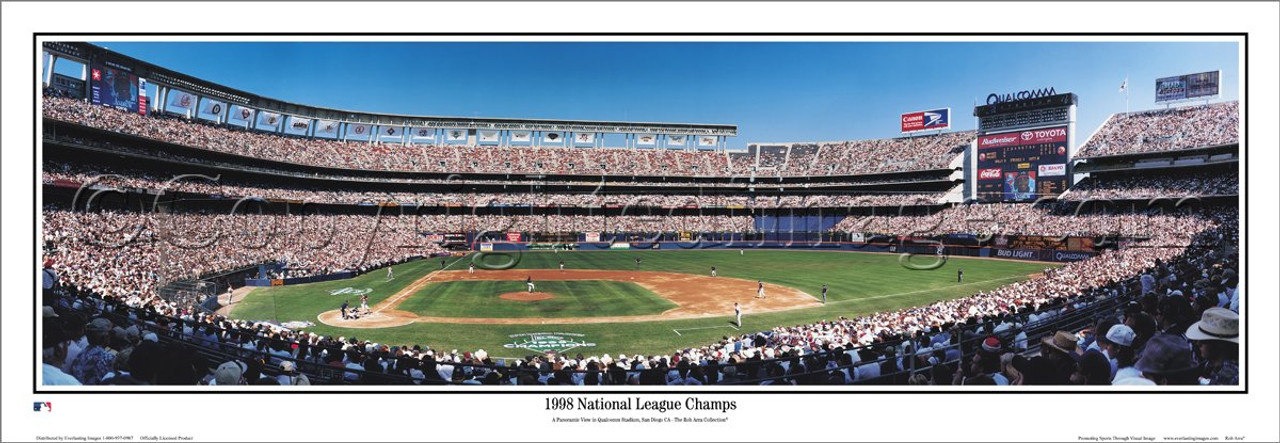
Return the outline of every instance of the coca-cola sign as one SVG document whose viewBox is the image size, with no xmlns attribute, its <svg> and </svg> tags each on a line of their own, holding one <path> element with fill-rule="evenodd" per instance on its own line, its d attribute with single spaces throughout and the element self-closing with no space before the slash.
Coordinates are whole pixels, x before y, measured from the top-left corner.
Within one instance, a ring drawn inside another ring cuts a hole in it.
<svg viewBox="0 0 1280 443">
<path fill-rule="evenodd" d="M 1002 174 L 1002 168 L 989 168 L 987 169 L 983 169 L 979 171 L 978 178 L 980 180 L 996 179 L 1000 179 Z"/>
</svg>

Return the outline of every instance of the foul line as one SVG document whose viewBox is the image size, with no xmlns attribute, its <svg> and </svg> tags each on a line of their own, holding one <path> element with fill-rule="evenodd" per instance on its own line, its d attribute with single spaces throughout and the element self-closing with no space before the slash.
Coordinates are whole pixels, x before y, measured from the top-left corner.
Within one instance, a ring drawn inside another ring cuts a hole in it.
<svg viewBox="0 0 1280 443">
<path fill-rule="evenodd" d="M 447 269 L 472 254 L 467 254 L 451 263 L 447 264 L 444 268 L 432 271 L 425 277 L 416 281 L 405 288 L 399 293 L 379 304 L 378 308 L 372 311 L 372 313 L 377 313 L 389 307 L 395 306 L 399 300 L 414 293 L 423 285 L 428 282 L 439 272 Z"/>
</svg>

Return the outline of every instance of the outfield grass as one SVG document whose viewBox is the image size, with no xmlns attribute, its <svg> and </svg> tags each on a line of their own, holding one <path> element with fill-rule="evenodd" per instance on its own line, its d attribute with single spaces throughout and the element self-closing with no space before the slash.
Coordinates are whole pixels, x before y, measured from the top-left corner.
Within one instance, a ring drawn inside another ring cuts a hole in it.
<svg viewBox="0 0 1280 443">
<path fill-rule="evenodd" d="M 1029 275 L 1059 265 L 952 257 L 944 266 L 933 270 L 909 270 L 900 265 L 896 254 L 811 251 L 748 250 L 741 256 L 737 250 L 692 250 L 688 251 L 643 251 L 523 252 L 516 267 L 527 269 L 554 269 L 562 259 L 568 269 L 635 269 L 634 258 L 642 258 L 641 270 L 709 275 L 710 267 L 717 265 L 719 276 L 751 279 L 797 288 L 817 297 L 824 282 L 830 286 L 828 304 L 820 307 L 762 314 L 744 313 L 744 329 L 740 332 L 732 327 L 732 311 L 721 317 L 636 323 L 512 325 L 431 324 L 419 323 L 384 329 L 350 329 L 318 324 L 309 331 L 398 344 L 420 344 L 453 349 L 485 349 L 493 356 L 518 358 L 533 351 L 503 348 L 513 334 L 540 332 L 583 333 L 596 347 L 567 351 L 571 353 L 666 353 L 679 348 L 709 344 L 726 335 L 877 312 L 924 305 L 940 300 L 962 297 L 1026 279 Z M 396 279 L 388 283 L 382 270 L 349 280 L 305 285 L 258 289 L 232 311 L 232 317 L 249 319 L 304 320 L 315 322 L 317 313 L 338 308 L 343 298 L 329 295 L 328 290 L 346 287 L 372 288 L 370 304 L 376 303 L 439 267 L 438 259 L 396 266 Z M 957 269 L 963 267 L 965 278 L 963 285 L 955 282 Z M 450 269 L 466 269 L 466 260 L 452 265 Z M 538 282 L 541 291 L 547 282 Z"/>
<path fill-rule="evenodd" d="M 518 301 L 499 298 L 499 294 L 528 291 L 524 281 L 477 280 L 431 283 L 403 301 L 398 309 L 424 316 L 509 318 L 520 317 L 544 317 L 553 318 L 644 315 L 661 313 L 679 306 L 634 283 L 596 280 L 556 281 L 541 280 L 536 283 L 536 291 L 554 294 L 552 299 L 533 301 Z"/>
</svg>

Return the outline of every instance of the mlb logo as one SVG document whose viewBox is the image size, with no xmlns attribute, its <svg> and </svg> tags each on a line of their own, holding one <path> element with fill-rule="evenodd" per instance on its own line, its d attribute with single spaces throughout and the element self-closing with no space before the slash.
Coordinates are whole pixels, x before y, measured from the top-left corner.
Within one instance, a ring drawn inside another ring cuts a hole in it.
<svg viewBox="0 0 1280 443">
<path fill-rule="evenodd" d="M 43 410 L 48 410 L 46 411 L 52 412 L 51 402 L 34 402 L 34 412 L 39 412 Z"/>
</svg>

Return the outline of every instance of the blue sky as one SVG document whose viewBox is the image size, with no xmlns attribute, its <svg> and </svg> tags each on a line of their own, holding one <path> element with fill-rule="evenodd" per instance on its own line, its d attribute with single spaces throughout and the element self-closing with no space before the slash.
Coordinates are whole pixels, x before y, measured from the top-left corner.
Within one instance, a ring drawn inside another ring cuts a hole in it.
<svg viewBox="0 0 1280 443">
<path fill-rule="evenodd" d="M 1042 42 L 1020 43 L 959 42 L 919 43 L 887 42 L 718 42 L 474 43 L 284 42 L 256 43 L 226 42 L 97 42 L 112 50 L 224 85 L 288 101 L 342 109 L 423 115 L 681 122 L 738 124 L 740 135 L 729 142 L 732 149 L 754 142 L 841 140 L 899 136 L 898 117 L 901 112 L 952 107 L 954 129 L 973 129 L 972 106 L 990 93 L 1047 87 L 1079 94 L 1078 127 L 1081 142 L 1111 113 L 1124 111 L 1125 102 L 1117 87 L 1129 77 L 1131 110 L 1154 108 L 1154 78 L 1217 69 L 1223 72 L 1222 100 L 1238 99 L 1238 49 L 1235 43 L 1185 42 Z"/>
</svg>

